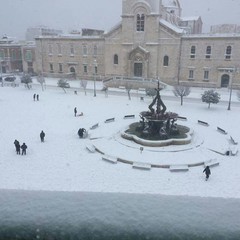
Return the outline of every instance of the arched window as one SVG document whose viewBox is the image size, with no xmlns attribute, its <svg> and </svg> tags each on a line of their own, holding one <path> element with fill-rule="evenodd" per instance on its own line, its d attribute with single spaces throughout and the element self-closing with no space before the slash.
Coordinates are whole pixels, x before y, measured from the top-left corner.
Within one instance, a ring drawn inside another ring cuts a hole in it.
<svg viewBox="0 0 240 240">
<path fill-rule="evenodd" d="M 211 57 L 211 46 L 207 46 L 206 51 L 206 58 L 210 59 Z"/>
<path fill-rule="evenodd" d="M 144 31 L 145 19 L 145 15 L 143 14 L 137 14 L 137 19 L 136 30 L 139 32 L 143 32 Z"/>
<path fill-rule="evenodd" d="M 191 59 L 195 58 L 196 52 L 196 46 L 191 46 L 191 51 L 190 58 L 193 58 Z"/>
<path fill-rule="evenodd" d="M 164 56 L 163 62 L 163 66 L 169 66 L 169 58 L 166 54 L 166 56 Z"/>
<path fill-rule="evenodd" d="M 118 64 L 118 55 L 116 53 L 114 56 L 114 64 Z"/>
<path fill-rule="evenodd" d="M 232 49 L 232 47 L 231 46 L 227 46 L 226 50 L 225 59 L 231 59 Z"/>
</svg>

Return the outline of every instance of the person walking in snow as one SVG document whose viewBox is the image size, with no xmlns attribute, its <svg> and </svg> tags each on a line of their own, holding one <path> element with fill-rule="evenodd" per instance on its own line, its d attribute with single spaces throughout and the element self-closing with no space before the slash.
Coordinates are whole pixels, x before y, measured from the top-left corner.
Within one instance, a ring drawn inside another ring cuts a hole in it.
<svg viewBox="0 0 240 240">
<path fill-rule="evenodd" d="M 22 155 L 26 155 L 26 152 L 27 146 L 24 142 L 21 147 L 22 151 Z"/>
<path fill-rule="evenodd" d="M 43 131 L 43 129 L 40 134 L 41 143 L 42 142 L 44 142 L 45 134 Z"/>
<path fill-rule="evenodd" d="M 36 94 L 34 93 L 33 98 L 34 102 L 36 98 Z"/>
<path fill-rule="evenodd" d="M 74 115 L 76 118 L 77 114 L 77 108 L 75 106 L 74 111 Z"/>
<path fill-rule="evenodd" d="M 16 149 L 16 153 L 19 154 L 20 154 L 20 145 L 19 141 L 15 139 L 14 144 Z"/>
<path fill-rule="evenodd" d="M 206 181 L 207 181 L 211 173 L 209 166 L 205 166 L 207 167 L 203 170 L 203 173 L 207 174 L 206 175 Z"/>
<path fill-rule="evenodd" d="M 38 94 L 36 95 L 37 101 L 39 101 L 39 95 Z"/>
</svg>

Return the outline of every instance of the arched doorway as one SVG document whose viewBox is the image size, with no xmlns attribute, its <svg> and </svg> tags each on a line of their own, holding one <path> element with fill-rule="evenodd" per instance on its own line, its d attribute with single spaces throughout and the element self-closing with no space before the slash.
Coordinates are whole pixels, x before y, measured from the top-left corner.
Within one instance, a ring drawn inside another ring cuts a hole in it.
<svg viewBox="0 0 240 240">
<path fill-rule="evenodd" d="M 75 67 L 70 67 L 70 76 L 73 78 L 77 77 L 76 76 L 76 72 Z"/>
<path fill-rule="evenodd" d="M 226 88 L 229 86 L 230 78 L 231 77 L 227 74 L 223 74 L 225 75 L 222 75 L 221 80 L 221 87 Z"/>
</svg>

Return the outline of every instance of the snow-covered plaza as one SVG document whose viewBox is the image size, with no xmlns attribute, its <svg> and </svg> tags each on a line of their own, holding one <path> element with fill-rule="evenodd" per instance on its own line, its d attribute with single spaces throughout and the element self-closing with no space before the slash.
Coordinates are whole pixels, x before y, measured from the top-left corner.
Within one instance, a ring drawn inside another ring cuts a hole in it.
<svg viewBox="0 0 240 240">
<path fill-rule="evenodd" d="M 239 129 L 240 116 L 239 112 L 240 104 L 234 91 L 232 96 L 231 111 L 227 110 L 229 95 L 229 89 L 218 90 L 221 96 L 220 103 L 212 105 L 209 109 L 206 104 L 201 102 L 201 95 L 205 89 L 192 89 L 190 95 L 184 99 L 184 105 L 180 106 L 180 99 L 174 97 L 171 89 L 162 90 L 161 95 L 168 111 L 175 112 L 187 119 L 183 121 L 179 119 L 177 123 L 185 125 L 193 130 L 192 141 L 189 145 L 161 147 L 144 147 L 141 152 L 139 144 L 121 138 L 120 133 L 125 130 L 130 123 L 139 121 L 139 112 L 147 110 L 153 98 L 145 96 L 144 92 L 132 92 L 131 101 L 124 90 L 110 89 L 107 97 L 101 90 L 102 85 L 98 84 L 97 97 L 93 96 L 92 85 L 88 86 L 88 90 L 86 96 L 78 83 L 70 83 L 72 88 L 66 89 L 67 93 L 54 86 L 54 81 L 49 79 L 43 92 L 39 84 L 33 84 L 30 90 L 21 85 L 17 87 L 0 87 L 1 120 L 0 129 L 0 166 L 1 170 L 0 179 L 1 196 L 0 200 L 1 226 L 8 223 L 14 226 L 23 221 L 27 224 L 32 221 L 37 237 L 41 236 L 41 226 L 49 223 L 60 225 L 66 221 L 69 226 L 99 224 L 105 228 L 119 229 L 119 237 L 123 229 L 135 232 L 139 239 L 153 239 L 150 236 L 158 236 L 165 240 L 167 234 L 177 234 L 176 238 L 168 239 L 184 239 L 181 233 L 195 234 L 196 238 L 187 239 L 200 239 L 200 233 L 207 239 L 208 235 L 220 239 L 233 239 L 240 234 L 240 226 L 238 220 L 240 216 L 240 166 L 239 155 L 231 156 L 224 155 L 228 150 L 237 153 L 239 147 L 231 142 L 231 136 L 235 142 L 240 142 Z M 15 139 L 28 145 L 26 156 L 17 155 L 13 143 Z M 204 167 L 209 164 L 217 165 L 211 168 L 211 174 L 209 180 L 205 182 Z M 88 132 L 88 137 L 81 140 L 77 134 L 79 128 L 85 128 Z M 117 160 L 113 163 L 105 160 L 100 152 Z M 39 135 L 42 130 L 46 133 L 45 142 L 41 143 Z M 83 116 L 74 117 L 74 106 Z M 33 101 L 33 93 L 39 94 L 39 101 Z M 133 166 L 134 164 L 148 166 L 146 170 Z M 98 239 L 96 232 L 100 229 L 93 229 L 93 239 Z M 207 122 L 210 126 L 199 125 L 199 120 Z M 86 147 L 93 147 L 100 151 L 91 152 Z M 172 171 L 184 166 L 186 171 Z M 123 119 L 128 115 L 134 115 L 135 118 Z M 219 128 L 224 129 L 226 134 L 216 130 Z M 149 238 L 146 237 L 146 231 L 150 231 Z M 55 239 L 78 239 L 70 238 L 64 237 Z M 107 118 L 115 120 L 106 123 Z M 0 234 L 8 234 L 0 230 Z M 105 240 L 109 236 L 105 233 Z M 96 128 L 90 129 L 97 124 Z"/>
</svg>

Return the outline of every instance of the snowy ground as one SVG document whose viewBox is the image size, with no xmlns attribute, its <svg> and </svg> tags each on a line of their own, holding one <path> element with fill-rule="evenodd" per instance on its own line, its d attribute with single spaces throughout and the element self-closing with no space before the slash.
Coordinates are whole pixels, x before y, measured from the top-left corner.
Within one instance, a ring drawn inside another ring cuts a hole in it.
<svg viewBox="0 0 240 240">
<path fill-rule="evenodd" d="M 133 121 L 138 121 L 139 112 L 148 110 L 148 106 L 153 99 L 144 96 L 144 101 L 140 101 L 140 97 L 145 94 L 139 92 L 133 93 L 131 102 L 124 91 L 110 91 L 107 98 L 103 92 L 97 92 L 97 97 L 93 97 L 92 85 L 88 84 L 87 96 L 79 87 L 79 83 L 70 83 L 71 87 L 77 88 L 78 94 L 74 94 L 73 89 L 67 89 L 67 95 L 61 89 L 54 87 L 55 81 L 48 79 L 46 91 L 42 91 L 39 84 L 33 84 L 30 91 L 21 85 L 15 88 L 5 87 L 0 88 L 1 123 L 0 128 L 0 144 L 1 148 L 0 159 L 0 182 L 1 196 L 8 196 L 9 190 L 18 191 L 26 190 L 28 192 L 36 191 L 73 192 L 132 194 L 163 196 L 201 197 L 211 197 L 228 199 L 229 203 L 235 199 L 235 205 L 239 207 L 240 190 L 239 186 L 240 178 L 240 166 L 239 155 L 230 157 L 221 155 L 209 150 L 210 149 L 221 152 L 231 149 L 235 151 L 239 147 L 231 144 L 229 140 L 231 135 L 236 142 L 240 142 L 239 129 L 240 116 L 239 112 L 240 106 L 233 91 L 231 111 L 227 110 L 229 94 L 228 90 L 221 90 L 222 101 L 217 105 L 212 105 L 210 109 L 199 99 L 204 89 L 194 89 L 188 98 L 184 101 L 184 105 L 180 107 L 180 100 L 175 98 L 170 90 L 163 90 L 161 94 L 168 111 L 176 112 L 181 116 L 187 117 L 187 122 L 179 121 L 179 124 L 185 124 L 194 130 L 193 142 L 187 147 L 144 148 L 142 154 L 137 144 L 121 139 L 120 131 Z M 85 146 L 93 144 L 107 154 L 131 161 L 153 164 L 179 165 L 205 162 L 215 158 L 221 165 L 211 168 L 212 174 L 208 182 L 204 181 L 203 165 L 189 168 L 189 172 L 171 172 L 165 168 L 153 168 L 149 170 L 133 169 L 131 165 L 119 162 L 115 164 L 103 161 L 101 153 L 90 153 Z M 26 156 L 16 155 L 13 143 L 15 139 L 26 143 L 28 147 Z M 84 139 L 79 139 L 77 132 L 80 127 L 88 130 L 90 138 L 101 138 L 96 140 Z M 74 107 L 85 114 L 80 117 L 74 117 L 73 111 Z M 41 144 L 39 136 L 42 129 L 46 134 L 45 142 Z M 135 114 L 135 119 L 123 120 L 124 115 Z M 208 127 L 197 124 L 198 119 L 210 123 Z M 225 135 L 216 131 L 218 126 L 229 133 Z M 40 101 L 33 101 L 33 93 L 39 94 Z M 104 120 L 115 117 L 115 122 L 105 124 Z M 93 131 L 89 128 L 98 122 L 99 127 Z M 7 204 L 6 199 L 2 198 L 1 202 Z M 97 84 L 98 90 L 102 87 Z M 123 202 L 125 198 L 120 196 Z M 12 211 L 8 209 L 7 213 Z"/>
</svg>

